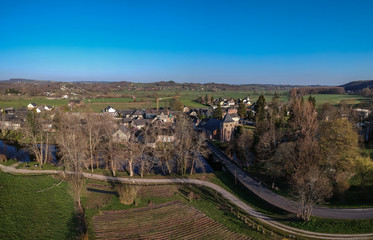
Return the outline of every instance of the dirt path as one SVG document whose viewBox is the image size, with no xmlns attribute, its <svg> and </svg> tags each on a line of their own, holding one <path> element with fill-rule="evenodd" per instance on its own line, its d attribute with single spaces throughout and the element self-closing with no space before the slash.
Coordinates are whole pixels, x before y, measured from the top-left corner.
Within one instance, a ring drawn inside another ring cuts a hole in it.
<svg viewBox="0 0 373 240">
<path fill-rule="evenodd" d="M 117 181 L 125 183 L 138 184 L 193 184 L 205 186 L 215 190 L 228 200 L 250 215 L 256 218 L 264 224 L 268 225 L 274 228 L 295 236 L 299 236 L 317 239 L 328 239 L 332 240 L 341 239 L 373 239 L 373 233 L 367 234 L 331 234 L 312 232 L 294 228 L 280 223 L 256 210 L 251 207 L 223 188 L 210 182 L 194 179 L 157 179 L 135 178 L 131 178 L 113 177 L 90 173 L 82 173 L 86 178 L 104 181 Z M 20 174 L 53 174 L 62 173 L 62 171 L 44 170 L 15 169 L 14 167 L 8 167 L 0 164 L 0 169 L 4 172 Z M 64 172 L 68 174 L 72 172 Z"/>
</svg>

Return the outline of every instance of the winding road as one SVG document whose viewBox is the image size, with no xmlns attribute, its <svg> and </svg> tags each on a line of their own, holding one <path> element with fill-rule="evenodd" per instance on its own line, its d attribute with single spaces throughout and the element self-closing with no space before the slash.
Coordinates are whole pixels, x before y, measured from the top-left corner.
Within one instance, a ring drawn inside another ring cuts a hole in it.
<svg viewBox="0 0 373 240">
<path fill-rule="evenodd" d="M 219 158 L 221 162 L 228 171 L 234 176 L 236 176 L 237 180 L 246 188 L 258 196 L 262 199 L 274 206 L 287 211 L 291 213 L 297 213 L 299 204 L 292 200 L 284 197 L 274 192 L 269 189 L 263 184 L 261 184 L 247 173 L 240 168 L 223 153 L 219 149 L 209 142 L 208 141 L 208 145 L 211 151 Z M 373 218 L 373 208 L 356 208 L 352 209 L 346 208 L 336 208 L 318 207 L 314 207 L 312 212 L 312 216 L 322 217 L 326 218 L 343 219 L 369 219 Z"/>
<path fill-rule="evenodd" d="M 90 173 L 82 173 L 86 178 L 104 181 L 117 181 L 125 183 L 138 184 L 193 184 L 205 186 L 215 190 L 215 191 L 250 215 L 256 218 L 261 222 L 274 228 L 291 235 L 317 239 L 328 239 L 332 240 L 343 239 L 351 239 L 355 240 L 360 239 L 373 239 L 373 233 L 365 234 L 331 234 L 312 232 L 294 228 L 280 223 L 256 210 L 251 207 L 223 188 L 210 182 L 194 179 L 154 179 L 113 177 Z M 18 169 L 12 166 L 5 166 L 0 163 L 0 167 L 3 172 L 18 174 L 60 174 L 64 173 L 63 171 L 45 170 L 40 170 Z M 70 174 L 73 172 L 64 172 Z"/>
</svg>

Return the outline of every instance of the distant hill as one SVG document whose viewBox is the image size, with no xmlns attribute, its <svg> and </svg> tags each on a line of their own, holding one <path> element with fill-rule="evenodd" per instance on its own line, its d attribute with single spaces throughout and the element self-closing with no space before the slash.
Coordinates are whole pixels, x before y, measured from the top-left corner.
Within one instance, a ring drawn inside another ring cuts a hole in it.
<svg viewBox="0 0 373 240">
<path fill-rule="evenodd" d="M 360 80 L 358 81 L 353 81 L 346 84 L 340 86 L 340 87 L 344 87 L 346 91 L 360 91 L 365 88 L 369 88 L 372 89 L 373 87 L 373 80 Z"/>
</svg>

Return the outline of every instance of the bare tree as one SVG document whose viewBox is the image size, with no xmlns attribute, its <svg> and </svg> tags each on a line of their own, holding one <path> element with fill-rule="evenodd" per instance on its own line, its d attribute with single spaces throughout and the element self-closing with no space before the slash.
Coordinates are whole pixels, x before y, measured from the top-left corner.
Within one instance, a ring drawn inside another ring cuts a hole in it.
<svg viewBox="0 0 373 240">
<path fill-rule="evenodd" d="M 82 171 L 83 167 L 88 155 L 88 145 L 86 139 L 84 135 L 82 123 L 82 119 L 79 115 L 69 114 L 60 114 L 60 116 L 56 141 L 62 161 L 67 170 L 69 171 L 66 178 L 69 181 L 72 195 L 79 208 L 81 208 L 81 198 L 83 193 L 84 187 L 84 180 L 82 175 Z"/>
<path fill-rule="evenodd" d="M 202 164 L 204 164 L 202 160 L 204 154 L 207 150 L 206 149 L 206 142 L 207 138 L 205 134 L 203 133 L 198 133 L 192 130 L 191 129 L 192 133 L 191 133 L 193 136 L 193 142 L 191 152 L 192 150 L 192 157 L 190 165 L 190 175 L 192 175 L 195 169 L 195 167 L 201 167 L 205 166 Z"/>
<path fill-rule="evenodd" d="M 312 165 L 306 172 L 300 171 L 296 172 L 293 177 L 294 191 L 295 195 L 298 200 L 299 204 L 299 208 L 298 217 L 309 222 L 312 210 L 315 205 L 323 202 L 326 198 L 331 196 L 332 191 L 332 187 L 330 182 L 328 178 L 320 170 L 318 166 Z"/>
<path fill-rule="evenodd" d="M 162 168 L 163 172 L 167 174 L 171 174 L 173 170 L 175 163 L 175 153 L 173 144 L 168 142 L 158 141 L 155 145 L 154 153 L 156 158 L 159 159 L 162 164 Z M 164 165 L 166 166 L 166 170 L 164 169 Z"/>
<path fill-rule="evenodd" d="M 118 142 L 114 140 L 114 134 L 115 132 L 118 128 L 117 124 L 113 121 L 113 118 L 109 115 L 104 115 L 103 120 L 102 118 L 103 128 L 103 145 L 105 149 L 106 170 L 107 169 L 109 169 L 109 163 L 110 165 L 110 169 L 114 177 L 116 174 L 117 164 L 116 160 L 119 159 L 115 157 L 115 154 L 119 151 L 120 147 Z"/>
<path fill-rule="evenodd" d="M 190 174 L 192 174 L 194 170 L 194 167 L 196 164 L 201 165 L 201 161 L 200 154 L 203 154 L 206 138 L 203 134 L 199 134 L 195 131 L 193 129 L 191 122 L 187 116 L 181 115 L 177 120 L 175 130 L 175 140 L 173 144 L 176 158 L 177 166 L 178 170 L 180 174 L 185 174 L 190 167 Z"/>
<path fill-rule="evenodd" d="M 102 116 L 92 113 L 88 113 L 84 115 L 85 119 L 85 129 L 86 135 L 88 139 L 89 153 L 90 166 L 92 173 L 94 170 L 94 156 L 102 138 L 103 126 L 102 122 L 103 123 L 105 119 L 102 119 Z M 96 156 L 97 161 L 96 164 L 96 168 L 99 168 L 98 157 Z"/>
<path fill-rule="evenodd" d="M 182 116 L 177 119 L 176 126 L 176 138 L 174 142 L 175 150 L 177 157 L 176 156 L 177 161 L 177 165 L 179 173 L 183 175 L 187 172 L 187 169 L 192 158 L 193 158 L 193 153 L 192 155 L 191 149 L 193 149 L 193 137 L 191 133 L 193 130 L 193 126 L 192 128 L 191 124 L 185 116 Z"/>
<path fill-rule="evenodd" d="M 42 115 L 39 115 L 34 112 L 29 112 L 27 120 L 27 126 L 24 130 L 24 133 L 27 138 L 29 142 L 28 150 L 34 155 L 36 160 L 39 164 L 40 168 L 46 163 L 48 162 L 49 154 L 49 131 L 43 128 L 43 124 L 45 120 Z"/>
</svg>

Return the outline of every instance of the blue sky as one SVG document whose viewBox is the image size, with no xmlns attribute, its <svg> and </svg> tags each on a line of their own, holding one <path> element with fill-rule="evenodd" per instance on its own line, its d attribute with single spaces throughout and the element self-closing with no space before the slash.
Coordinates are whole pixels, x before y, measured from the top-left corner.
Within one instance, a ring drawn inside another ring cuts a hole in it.
<svg viewBox="0 0 373 240">
<path fill-rule="evenodd" d="M 248 0 L 244 1 L 163 0 L 145 1 L 141 0 L 131 1 L 96 0 L 85 1 L 51 0 L 41 1 L 18 1 L 0 0 L 0 79 L 19 78 L 70 81 L 84 80 L 148 82 L 173 80 L 177 82 L 212 82 L 241 84 L 252 83 L 338 85 L 352 80 L 373 79 L 373 1 L 368 0 L 332 1 L 305 0 L 283 1 Z"/>
</svg>

